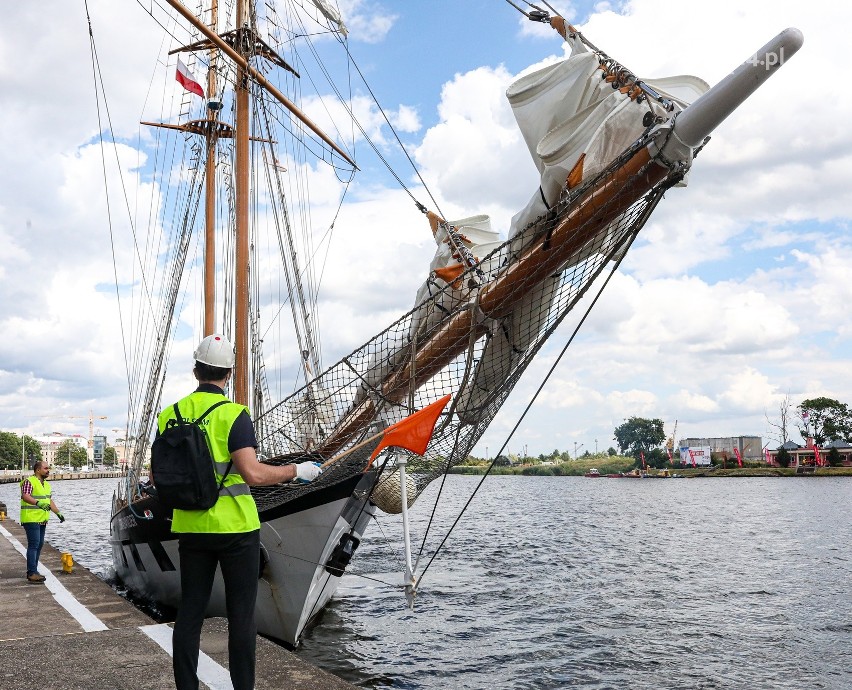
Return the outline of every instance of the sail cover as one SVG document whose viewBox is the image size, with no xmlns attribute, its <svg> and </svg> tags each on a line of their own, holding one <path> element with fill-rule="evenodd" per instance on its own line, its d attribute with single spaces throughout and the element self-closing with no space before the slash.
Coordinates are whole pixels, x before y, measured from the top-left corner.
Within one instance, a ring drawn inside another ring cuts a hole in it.
<svg viewBox="0 0 852 690">
<path fill-rule="evenodd" d="M 312 4 L 331 22 L 337 25 L 339 32 L 344 36 L 348 35 L 348 30 L 343 21 L 339 11 L 326 0 L 311 0 Z"/>
</svg>

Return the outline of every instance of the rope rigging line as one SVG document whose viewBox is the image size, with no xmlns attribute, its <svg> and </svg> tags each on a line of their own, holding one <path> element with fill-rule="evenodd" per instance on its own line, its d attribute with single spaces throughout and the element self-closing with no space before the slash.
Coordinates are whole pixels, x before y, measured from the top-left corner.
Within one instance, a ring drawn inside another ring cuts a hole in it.
<svg viewBox="0 0 852 690">
<path fill-rule="evenodd" d="M 106 208 L 118 308 L 120 327 L 128 388 L 128 412 L 127 429 L 133 428 L 133 421 L 136 417 L 138 398 L 135 392 L 142 388 L 134 385 L 142 374 L 142 349 L 137 350 L 136 358 L 130 358 L 128 344 L 130 340 L 124 321 L 124 313 L 120 296 L 116 256 L 114 227 L 109 198 L 109 182 L 106 168 L 105 145 L 101 114 L 101 106 L 98 94 L 102 94 L 107 123 L 110 133 L 114 132 L 111 115 L 88 6 L 88 1 L 85 5 L 89 31 L 93 81 L 95 90 L 96 107 L 99 130 L 99 142 L 106 195 Z M 138 229 L 131 211 L 130 201 L 119 157 L 115 136 L 112 136 L 112 145 L 129 225 L 133 238 L 134 258 L 138 263 L 141 273 L 141 281 L 146 299 L 144 303 L 147 308 L 142 310 L 146 323 L 149 318 L 156 330 L 158 337 L 162 337 L 162 330 L 154 315 L 154 302 L 150 285 L 151 280 L 145 268 L 145 262 L 139 241 Z M 141 342 L 137 336 L 132 342 Z"/>
<path fill-rule="evenodd" d="M 102 170 L 107 199 L 106 208 L 115 287 L 116 300 L 119 307 L 118 313 L 122 342 L 123 357 L 127 376 L 128 392 L 130 394 L 130 366 L 126 343 L 124 321 L 120 305 L 120 298 L 113 223 L 108 196 L 108 180 L 104 150 L 103 131 L 98 83 L 103 87 L 102 79 L 98 79 L 99 69 L 96 47 L 88 4 L 88 0 L 84 0 L 90 43 L 90 53 L 92 64 L 92 74 L 99 136 Z M 106 99 L 104 99 L 106 108 Z"/>
<path fill-rule="evenodd" d="M 657 192 L 655 197 L 645 210 L 642 218 L 632 232 L 623 250 L 620 246 L 616 248 L 620 255 L 614 264 L 606 279 L 587 308 L 568 339 L 521 414 L 492 461 L 441 541 L 435 550 L 418 578 L 418 585 L 421 583 L 425 574 L 468 508 L 487 477 L 495 465 L 497 459 L 504 451 L 552 375 L 601 295 L 620 265 L 645 222 L 661 199 L 665 188 Z M 590 280 L 588 287 L 594 282 Z M 669 183 L 674 185 L 674 180 Z"/>
<path fill-rule="evenodd" d="M 310 39 L 310 33 L 306 30 L 300 34 L 294 34 L 292 38 L 303 37 L 313 57 L 325 76 L 328 83 L 349 115 L 350 120 L 362 135 L 377 157 L 396 181 L 400 188 L 407 193 L 420 211 L 425 211 L 425 207 L 414 195 L 373 141 L 353 112 L 350 105 L 351 101 L 346 99 L 340 91 L 324 65 L 313 43 Z M 429 188 L 402 142 L 397 132 L 360 69 L 349 49 L 347 41 L 339 36 L 337 32 L 333 32 L 345 51 L 348 59 L 347 64 L 351 64 L 355 69 L 373 101 L 393 135 L 400 149 L 403 153 L 432 201 L 436 210 L 440 213 L 440 208 Z M 308 72 L 308 79 L 313 82 Z"/>
<path fill-rule="evenodd" d="M 349 51 L 348 45 L 344 43 L 344 47 L 351 63 L 355 68 L 382 116 L 416 175 L 432 202 L 439 215 L 444 216 L 439 205 L 408 152 L 366 79 Z M 376 147 L 365 133 L 365 138 L 403 190 L 407 193 L 421 211 L 425 212 L 425 206 L 417 200 L 408 188 L 386 160 L 378 151 Z"/>
</svg>

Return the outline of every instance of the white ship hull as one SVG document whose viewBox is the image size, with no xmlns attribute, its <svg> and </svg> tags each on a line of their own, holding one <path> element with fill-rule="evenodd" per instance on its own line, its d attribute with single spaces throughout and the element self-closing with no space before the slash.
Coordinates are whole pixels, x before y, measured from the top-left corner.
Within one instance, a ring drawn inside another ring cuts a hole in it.
<svg viewBox="0 0 852 690">
<path fill-rule="evenodd" d="M 308 494 L 302 504 L 287 512 L 287 503 L 278 508 L 282 514 L 276 516 L 274 510 L 261 513 L 261 561 L 258 565 L 259 584 L 256 611 L 257 632 L 295 646 L 305 627 L 324 607 L 334 594 L 348 561 L 361 539 L 375 508 L 366 498 L 367 492 L 348 481 Z M 162 606 L 177 608 L 180 602 L 180 581 L 178 540 L 170 531 L 170 517 L 153 498 L 146 498 L 118 511 L 112 519 L 111 542 L 116 575 L 132 593 Z M 221 573 L 217 571 L 207 616 L 226 616 L 224 589 Z"/>
</svg>

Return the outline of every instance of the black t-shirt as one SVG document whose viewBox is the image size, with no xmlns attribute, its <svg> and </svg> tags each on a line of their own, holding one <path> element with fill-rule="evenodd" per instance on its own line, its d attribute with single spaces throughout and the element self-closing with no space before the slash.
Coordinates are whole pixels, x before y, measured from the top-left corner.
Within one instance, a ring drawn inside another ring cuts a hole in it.
<svg viewBox="0 0 852 690">
<path fill-rule="evenodd" d="M 252 421 L 248 412 L 244 410 L 237 418 L 232 426 L 229 434 L 228 447 L 230 453 L 244 448 L 251 447 L 257 448 L 257 442 Z M 224 394 L 224 391 L 216 385 L 209 383 L 200 383 L 196 392 L 200 392 L 220 394 Z"/>
</svg>

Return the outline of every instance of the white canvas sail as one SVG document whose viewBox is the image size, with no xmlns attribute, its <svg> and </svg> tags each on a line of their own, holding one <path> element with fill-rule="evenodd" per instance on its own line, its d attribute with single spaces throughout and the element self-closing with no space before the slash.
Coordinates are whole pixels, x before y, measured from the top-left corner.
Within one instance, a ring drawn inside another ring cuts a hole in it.
<svg viewBox="0 0 852 690">
<path fill-rule="evenodd" d="M 508 88 L 507 96 L 540 176 L 540 186 L 523 209 L 512 218 L 509 236 L 516 239 L 515 248 L 519 252 L 536 236 L 520 234 L 528 225 L 547 213 L 568 187 L 578 187 L 586 180 L 592 179 L 634 143 L 651 126 L 646 114 L 662 119 L 671 115 L 660 102 L 639 99 L 633 89 L 612 89 L 597 55 L 576 48 L 570 58 L 518 79 Z M 537 285 L 526 294 L 509 317 L 490 325 L 488 339 L 476 372 L 459 394 L 458 412 L 467 422 L 474 423 L 480 418 L 521 355 L 537 337 L 547 318 L 558 284 L 558 276 Z M 710 88 L 703 80 L 689 76 L 680 76 L 645 82 L 681 109 Z M 575 263 L 583 261 L 600 247 L 610 244 L 605 239 L 576 254 Z M 618 218 L 610 225 L 619 227 Z"/>
</svg>

